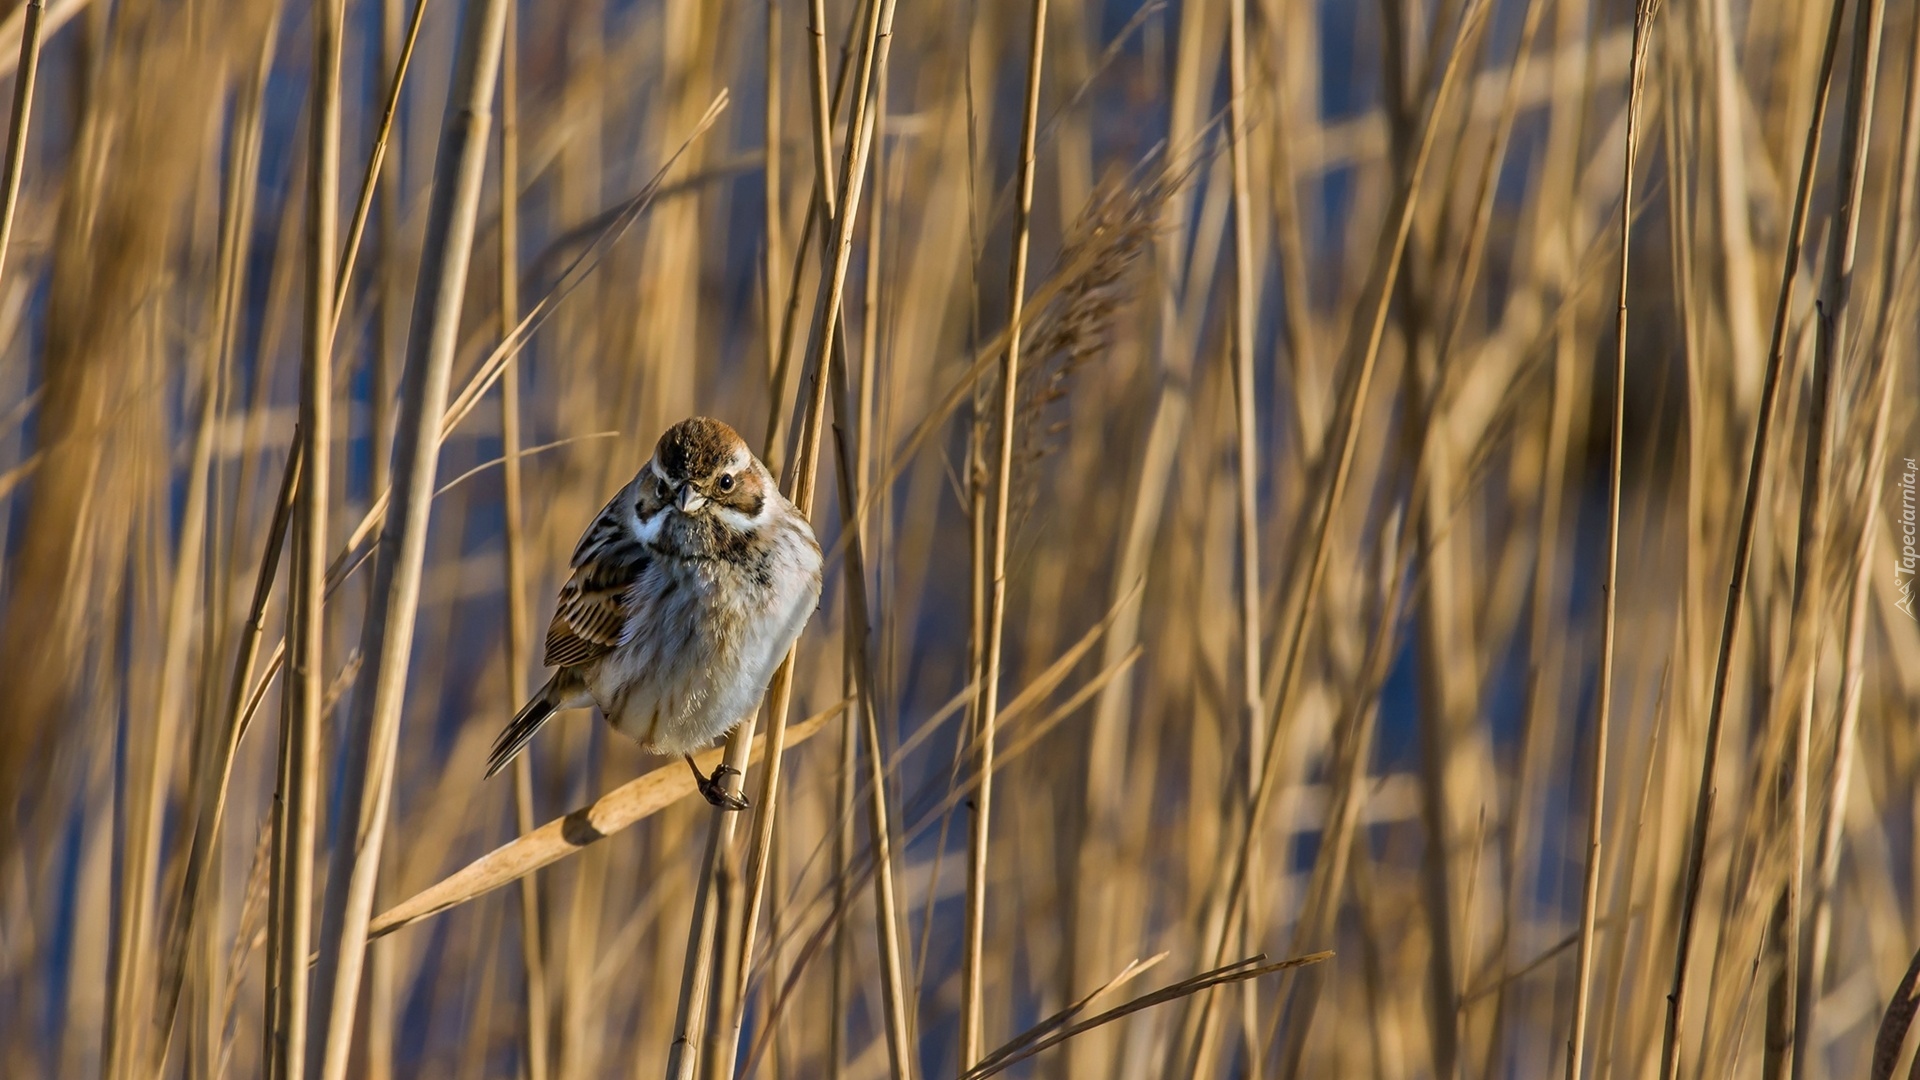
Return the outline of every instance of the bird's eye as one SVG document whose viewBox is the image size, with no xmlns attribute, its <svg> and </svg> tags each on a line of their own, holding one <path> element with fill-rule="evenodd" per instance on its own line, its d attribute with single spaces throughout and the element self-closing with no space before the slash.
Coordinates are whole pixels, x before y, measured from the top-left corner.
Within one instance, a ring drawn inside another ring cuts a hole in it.
<svg viewBox="0 0 1920 1080">
<path fill-rule="evenodd" d="M 721 475 L 718 482 L 719 488 L 723 491 L 731 491 L 735 483 L 734 476 L 730 473 Z"/>
<path fill-rule="evenodd" d="M 665 500 L 671 495 L 669 485 L 664 479 L 656 481 L 657 492 L 660 499 Z"/>
</svg>

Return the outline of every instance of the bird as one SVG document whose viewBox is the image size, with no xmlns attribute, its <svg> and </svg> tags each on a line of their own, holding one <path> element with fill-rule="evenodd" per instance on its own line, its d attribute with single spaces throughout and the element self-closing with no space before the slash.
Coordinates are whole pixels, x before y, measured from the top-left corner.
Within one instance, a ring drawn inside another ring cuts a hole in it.
<svg viewBox="0 0 1920 1080">
<path fill-rule="evenodd" d="M 545 640 L 543 661 L 553 675 L 515 714 L 493 744 L 485 776 L 491 778 L 512 761 L 557 711 L 598 706 L 611 726 L 650 752 L 683 757 L 708 803 L 723 810 L 743 810 L 749 805 L 725 783 L 739 771 L 723 764 L 704 775 L 691 755 L 727 733 L 756 710 L 771 677 L 817 608 L 822 582 L 822 552 L 806 516 L 780 493 L 774 477 L 732 426 L 698 415 L 673 425 L 660 436 L 652 456 L 592 520 L 574 550 Z"/>
</svg>

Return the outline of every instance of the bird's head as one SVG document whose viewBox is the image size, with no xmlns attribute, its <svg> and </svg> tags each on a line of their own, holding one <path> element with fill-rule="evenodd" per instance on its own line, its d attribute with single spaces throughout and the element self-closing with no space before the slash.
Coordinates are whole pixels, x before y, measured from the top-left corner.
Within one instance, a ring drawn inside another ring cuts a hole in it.
<svg viewBox="0 0 1920 1080">
<path fill-rule="evenodd" d="M 678 517 L 711 519 L 714 525 L 741 531 L 752 530 L 763 518 L 772 485 L 771 477 L 738 433 L 724 422 L 705 417 L 692 417 L 669 428 L 658 441 L 646 480 L 648 500 L 675 512 Z"/>
</svg>

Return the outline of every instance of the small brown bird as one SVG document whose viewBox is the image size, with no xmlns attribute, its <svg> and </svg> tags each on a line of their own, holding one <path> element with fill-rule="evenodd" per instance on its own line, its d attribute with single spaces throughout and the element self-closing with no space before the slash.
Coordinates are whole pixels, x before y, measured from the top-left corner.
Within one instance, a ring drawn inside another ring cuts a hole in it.
<svg viewBox="0 0 1920 1080">
<path fill-rule="evenodd" d="M 779 492 L 774 478 L 733 428 L 718 420 L 694 416 L 663 433 L 651 458 L 589 525 L 571 559 L 572 575 L 563 587 L 546 637 L 544 664 L 559 669 L 519 711 L 494 743 L 486 774 L 489 778 L 508 764 L 556 711 L 598 705 L 611 725 L 653 753 L 683 755 L 710 804 L 727 809 L 745 809 L 745 800 L 726 791 L 724 778 L 738 771 L 723 765 L 704 776 L 690 755 L 731 730 L 756 709 L 774 671 L 811 617 L 821 593 L 822 554 L 807 519 Z"/>
</svg>

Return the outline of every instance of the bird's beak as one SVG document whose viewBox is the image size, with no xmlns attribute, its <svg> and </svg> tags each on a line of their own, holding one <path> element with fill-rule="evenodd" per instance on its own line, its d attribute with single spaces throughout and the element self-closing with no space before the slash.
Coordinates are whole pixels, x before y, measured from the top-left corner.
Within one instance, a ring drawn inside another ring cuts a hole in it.
<svg viewBox="0 0 1920 1080">
<path fill-rule="evenodd" d="M 690 514 L 698 511 L 705 506 L 708 500 L 697 492 L 691 484 L 684 484 L 677 490 L 676 505 L 679 511 L 684 514 Z"/>
</svg>

